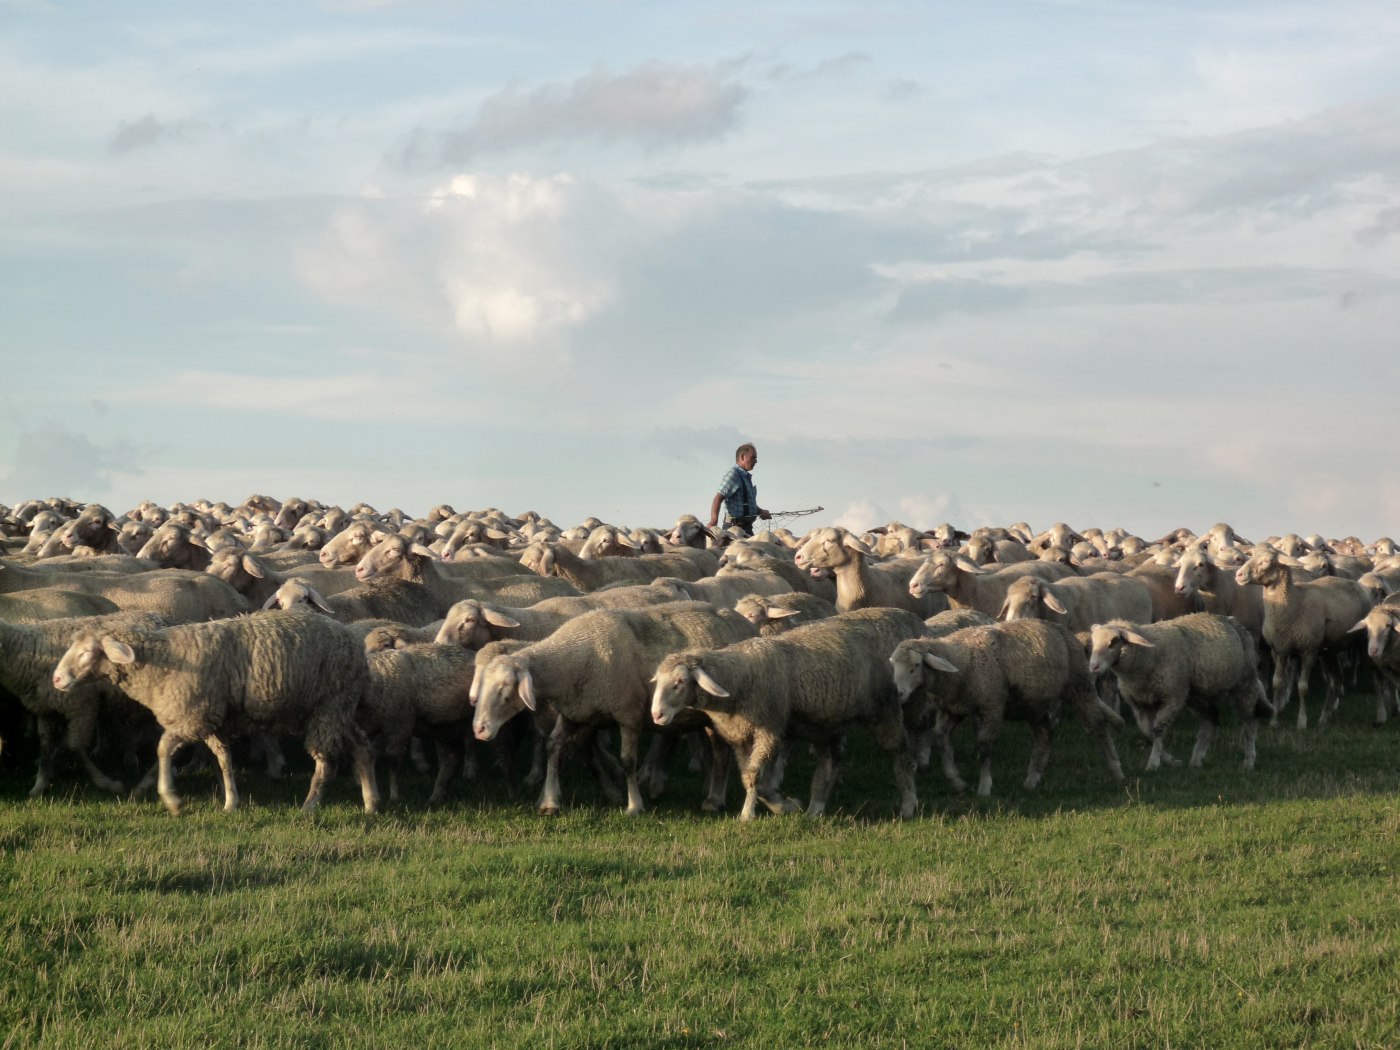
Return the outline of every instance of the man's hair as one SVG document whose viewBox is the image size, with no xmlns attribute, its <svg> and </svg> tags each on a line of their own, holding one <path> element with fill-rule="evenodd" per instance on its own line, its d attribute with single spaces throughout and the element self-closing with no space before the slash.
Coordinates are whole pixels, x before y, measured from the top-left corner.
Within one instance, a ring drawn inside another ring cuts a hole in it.
<svg viewBox="0 0 1400 1050">
<path fill-rule="evenodd" d="M 736 461 L 747 452 L 751 452 L 756 454 L 756 449 L 754 445 L 750 443 L 746 443 L 741 445 L 736 449 L 735 456 Z"/>
</svg>

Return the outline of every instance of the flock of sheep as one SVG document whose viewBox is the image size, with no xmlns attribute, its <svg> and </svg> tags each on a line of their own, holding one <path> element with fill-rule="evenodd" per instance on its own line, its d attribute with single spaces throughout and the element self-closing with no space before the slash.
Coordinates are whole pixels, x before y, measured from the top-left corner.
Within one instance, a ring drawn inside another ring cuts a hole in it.
<svg viewBox="0 0 1400 1050">
<path fill-rule="evenodd" d="M 1202 765 L 1225 710 L 1243 727 L 1245 769 L 1254 766 L 1259 721 L 1276 719 L 1297 692 L 1297 726 L 1306 727 L 1309 683 L 1316 666 L 1327 684 L 1319 724 L 1334 714 L 1349 664 L 1373 663 L 1378 724 L 1397 705 L 1400 557 L 1392 541 L 1285 536 L 1250 544 L 1223 523 L 1198 536 L 1183 529 L 1149 542 L 1119 530 L 999 528 L 919 530 L 895 523 L 862 535 L 821 527 L 800 538 L 780 529 L 755 539 L 708 529 L 688 514 L 668 530 L 622 529 L 593 519 L 563 531 L 539 515 L 435 508 L 424 517 L 253 495 L 240 504 L 140 505 L 119 516 L 99 505 L 52 498 L 0 509 L 0 700 L 9 727 L 33 726 L 39 747 L 34 796 L 54 782 L 56 757 L 71 752 L 97 788 L 120 793 L 124 786 L 101 767 L 119 764 L 178 813 L 177 753 L 202 743 L 221 772 L 225 810 L 238 806 L 237 763 L 256 760 L 279 773 L 284 736 L 300 738 L 315 765 L 304 808 L 315 808 L 340 760 L 350 759 L 368 812 L 380 806 L 379 769 L 396 800 L 403 762 L 429 766 L 422 744 L 437 750 L 432 802 L 444 800 L 468 759 L 515 783 L 518 751 L 528 755 L 542 813 L 561 808 L 561 759 L 574 753 L 605 792 L 635 814 L 662 791 L 678 745 L 706 771 L 702 809 L 722 810 L 734 765 L 746 793 L 739 813 L 823 811 L 839 773 L 847 731 L 862 725 L 891 760 L 901 817 L 917 810 L 917 774 L 936 752 L 950 786 L 965 791 L 950 735 L 964 719 L 974 723 L 979 795 L 991 793 L 993 748 L 1005 719 L 1026 721 L 1034 738 L 1026 787 L 1039 784 L 1063 708 L 1094 741 L 1110 777 L 1124 779 L 1114 737 L 1127 712 L 1150 743 L 1147 770 L 1178 762 L 1167 749 L 1168 730 L 1187 707 L 1200 721 L 1189 764 Z M 782 790 L 784 759 L 796 740 L 810 745 L 816 762 L 805 808 Z"/>
</svg>

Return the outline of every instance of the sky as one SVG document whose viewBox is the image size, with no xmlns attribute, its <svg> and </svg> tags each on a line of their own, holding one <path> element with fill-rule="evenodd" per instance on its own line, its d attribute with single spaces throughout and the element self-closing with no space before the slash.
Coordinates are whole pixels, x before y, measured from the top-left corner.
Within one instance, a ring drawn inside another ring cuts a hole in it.
<svg viewBox="0 0 1400 1050">
<path fill-rule="evenodd" d="M 773 511 L 826 508 L 790 525 L 1117 525 L 1146 537 L 1228 521 L 1244 534 L 1400 535 L 1400 484 L 1391 465 L 1400 370 L 1400 7 L 1393 0 L 1138 2 L 1091 0 L 711 2 L 342 0 L 214 3 L 0 1 L 0 503 L 59 495 L 124 510 L 138 503 L 296 496 L 424 514 L 433 505 L 541 512 L 565 528 L 592 514 L 616 524 L 662 526 L 707 508 L 737 444 L 756 443 L 759 501 Z"/>
</svg>

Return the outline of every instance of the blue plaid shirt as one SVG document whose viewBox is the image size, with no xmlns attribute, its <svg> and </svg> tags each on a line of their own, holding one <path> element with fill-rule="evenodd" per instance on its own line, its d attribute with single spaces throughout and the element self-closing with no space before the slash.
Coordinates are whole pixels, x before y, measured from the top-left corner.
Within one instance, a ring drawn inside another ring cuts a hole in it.
<svg viewBox="0 0 1400 1050">
<path fill-rule="evenodd" d="M 751 473 L 736 464 L 728 469 L 722 478 L 717 492 L 723 497 L 726 511 L 730 518 L 755 517 L 758 512 L 756 488 L 752 480 Z"/>
</svg>

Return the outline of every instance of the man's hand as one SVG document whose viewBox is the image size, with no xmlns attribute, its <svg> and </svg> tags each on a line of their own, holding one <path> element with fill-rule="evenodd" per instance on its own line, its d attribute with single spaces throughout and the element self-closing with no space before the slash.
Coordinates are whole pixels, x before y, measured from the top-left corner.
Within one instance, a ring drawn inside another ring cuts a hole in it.
<svg viewBox="0 0 1400 1050">
<path fill-rule="evenodd" d="M 767 520 L 771 519 L 771 513 L 767 509 L 759 508 L 758 515 L 761 519 Z"/>
</svg>

